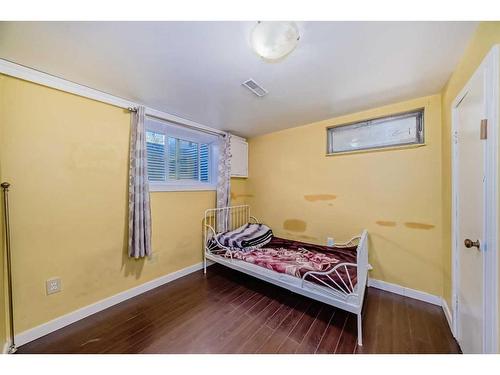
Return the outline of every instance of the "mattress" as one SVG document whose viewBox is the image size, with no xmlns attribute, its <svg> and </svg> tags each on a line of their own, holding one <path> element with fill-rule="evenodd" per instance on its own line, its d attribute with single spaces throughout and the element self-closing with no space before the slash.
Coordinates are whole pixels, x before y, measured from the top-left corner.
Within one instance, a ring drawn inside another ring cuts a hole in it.
<svg viewBox="0 0 500 375">
<path fill-rule="evenodd" d="M 212 250 L 212 253 L 227 257 L 244 261 L 253 264 L 278 272 L 301 278 L 309 271 L 315 271 L 324 272 L 329 271 L 337 265 L 341 263 L 352 263 L 356 264 L 357 258 L 356 246 L 348 247 L 331 247 L 323 246 L 290 240 L 277 237 L 273 237 L 269 243 L 261 248 L 248 251 L 242 251 L 234 250 L 230 251 L 222 250 L 217 251 Z M 350 285 L 346 274 L 348 272 L 353 286 L 355 286 L 357 281 L 357 271 L 356 267 L 340 267 L 337 269 L 338 275 L 334 272 L 329 275 L 333 281 L 325 275 L 317 275 L 319 279 L 309 276 L 305 279 L 325 287 L 325 283 L 339 290 L 338 285 L 345 290 L 344 284 L 341 279 L 349 286 Z"/>
</svg>

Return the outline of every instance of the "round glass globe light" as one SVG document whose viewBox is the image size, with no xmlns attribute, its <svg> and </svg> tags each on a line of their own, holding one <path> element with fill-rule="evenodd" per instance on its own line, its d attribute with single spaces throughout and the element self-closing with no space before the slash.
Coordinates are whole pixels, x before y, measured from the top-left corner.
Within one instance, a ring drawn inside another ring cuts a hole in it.
<svg viewBox="0 0 500 375">
<path fill-rule="evenodd" d="M 293 51 L 296 47 L 300 38 L 298 26 L 293 22 L 269 21 L 267 22 L 258 22 L 253 29 L 251 36 L 251 45 L 255 52 L 264 59 L 270 61 L 279 60 L 283 58 Z"/>
</svg>

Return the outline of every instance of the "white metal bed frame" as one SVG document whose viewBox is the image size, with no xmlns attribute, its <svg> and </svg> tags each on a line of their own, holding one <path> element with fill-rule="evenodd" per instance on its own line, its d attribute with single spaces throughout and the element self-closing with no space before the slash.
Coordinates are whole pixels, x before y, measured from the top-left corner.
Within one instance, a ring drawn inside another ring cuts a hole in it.
<svg viewBox="0 0 500 375">
<path fill-rule="evenodd" d="M 336 244 L 335 247 L 345 247 L 357 245 L 357 263 L 351 263 L 343 262 L 326 272 L 309 271 L 301 278 L 286 274 L 276 272 L 257 265 L 233 258 L 231 250 L 218 242 L 216 234 L 235 229 L 252 221 L 257 222 L 256 218 L 250 215 L 250 208 L 247 204 L 222 208 L 209 209 L 205 210 L 204 225 L 204 270 L 206 274 L 207 260 L 215 262 L 303 295 L 357 315 L 358 345 L 362 346 L 362 310 L 368 270 L 372 268 L 368 262 L 368 254 L 367 231 L 363 230 L 362 234 L 352 238 L 348 242 Z M 355 266 L 357 274 L 357 282 L 354 286 L 347 268 Z M 225 255 L 218 255 L 212 252 L 215 248 L 220 253 L 222 248 L 226 250 Z M 331 281 L 331 285 L 317 276 L 324 276 Z M 341 283 L 336 282 L 330 275 L 335 275 Z M 306 280 L 314 277 L 318 282 Z M 211 246 L 210 244 L 215 242 L 216 246 Z M 344 270 L 343 274 L 338 272 Z"/>
</svg>

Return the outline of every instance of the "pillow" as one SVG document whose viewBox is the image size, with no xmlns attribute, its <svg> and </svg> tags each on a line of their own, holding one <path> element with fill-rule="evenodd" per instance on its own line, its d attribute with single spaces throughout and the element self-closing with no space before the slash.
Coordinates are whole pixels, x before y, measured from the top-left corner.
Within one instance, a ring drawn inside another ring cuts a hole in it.
<svg viewBox="0 0 500 375">
<path fill-rule="evenodd" d="M 270 242 L 273 236 L 272 230 L 264 224 L 258 223 L 248 223 L 234 230 L 218 234 L 217 239 L 220 244 L 233 250 L 248 251 L 261 247 Z"/>
</svg>

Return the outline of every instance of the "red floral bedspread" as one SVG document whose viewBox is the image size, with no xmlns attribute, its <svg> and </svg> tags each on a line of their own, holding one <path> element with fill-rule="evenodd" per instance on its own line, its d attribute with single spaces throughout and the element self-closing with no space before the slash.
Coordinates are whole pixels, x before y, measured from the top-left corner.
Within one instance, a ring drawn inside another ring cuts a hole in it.
<svg viewBox="0 0 500 375">
<path fill-rule="evenodd" d="M 309 271 L 319 271 L 324 272 L 330 270 L 338 264 L 347 262 L 356 264 L 356 246 L 344 248 L 322 246 L 274 237 L 271 241 L 262 248 L 253 250 L 248 252 L 236 251 L 231 252 L 233 258 L 245 261 L 277 272 L 291 275 L 297 277 L 302 278 L 305 273 Z M 338 270 L 339 276 L 335 272 L 329 275 L 341 288 L 346 289 L 340 278 L 350 287 L 345 268 L 341 266 Z M 353 286 L 356 284 L 357 276 L 356 267 L 347 267 L 347 271 L 351 279 Z M 339 289 L 327 276 L 317 276 L 324 282 Z M 308 275 L 307 280 L 317 283 L 324 286 L 322 282 Z"/>
</svg>

